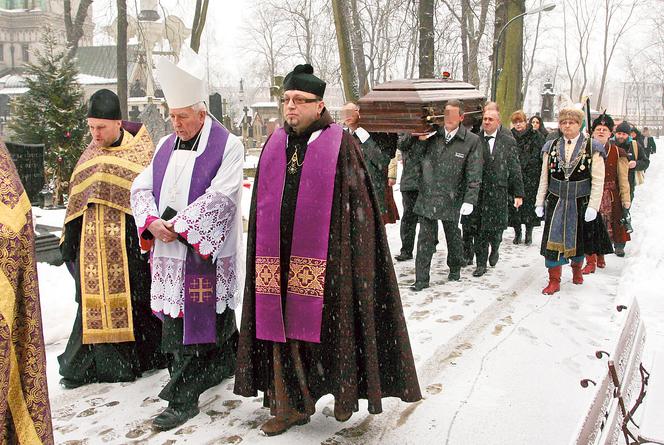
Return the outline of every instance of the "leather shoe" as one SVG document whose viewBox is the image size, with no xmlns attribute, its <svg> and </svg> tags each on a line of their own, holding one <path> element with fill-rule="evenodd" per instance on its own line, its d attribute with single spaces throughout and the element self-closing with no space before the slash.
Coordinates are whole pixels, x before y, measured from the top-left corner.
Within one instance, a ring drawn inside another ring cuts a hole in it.
<svg viewBox="0 0 664 445">
<path fill-rule="evenodd" d="M 405 261 L 413 259 L 413 255 L 412 254 L 400 253 L 394 257 L 394 259 L 400 262 L 403 261 Z"/>
<path fill-rule="evenodd" d="M 477 266 L 477 267 L 473 273 L 471 274 L 475 277 L 479 277 L 483 275 L 487 272 L 487 270 L 486 266 Z"/>
<path fill-rule="evenodd" d="M 167 408 L 153 420 L 153 428 L 160 431 L 166 431 L 172 429 L 181 425 L 198 414 L 199 410 L 197 404 L 170 404 Z"/>
<path fill-rule="evenodd" d="M 448 277 L 448 281 L 459 281 L 460 279 L 460 270 L 451 270 L 449 273 Z"/>
<path fill-rule="evenodd" d="M 82 386 L 88 384 L 88 382 L 76 380 L 71 379 L 62 377 L 59 382 L 62 387 L 66 389 L 74 389 Z"/>
<path fill-rule="evenodd" d="M 499 253 L 498 249 L 494 250 L 492 248 L 492 250 L 489 256 L 489 264 L 491 267 L 495 267 L 499 259 Z"/>
<path fill-rule="evenodd" d="M 620 257 L 624 257 L 625 255 L 625 251 L 623 247 L 615 247 L 614 251 L 615 251 L 616 256 Z"/>
<path fill-rule="evenodd" d="M 429 287 L 429 283 L 420 282 L 416 281 L 410 287 L 411 290 L 418 292 Z"/>
</svg>

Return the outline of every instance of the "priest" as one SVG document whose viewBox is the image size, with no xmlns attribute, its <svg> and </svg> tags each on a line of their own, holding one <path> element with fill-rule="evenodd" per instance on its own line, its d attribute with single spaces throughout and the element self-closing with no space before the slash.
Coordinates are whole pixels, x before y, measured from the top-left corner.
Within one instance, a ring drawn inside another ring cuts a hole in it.
<svg viewBox="0 0 664 445">
<path fill-rule="evenodd" d="M 241 194 L 242 186 L 244 150 L 240 140 L 207 113 L 205 68 L 199 56 L 185 47 L 178 66 L 163 57 L 157 64 L 157 74 L 170 110 L 169 115 L 175 132 L 161 139 L 150 166 L 133 181 L 131 200 L 143 250 L 151 252 L 151 308 L 163 318 L 162 350 L 171 357 L 170 380 L 158 396 L 169 402 L 167 408 L 152 421 L 157 430 L 173 429 L 199 413 L 198 402 L 200 394 L 234 373 L 238 333 L 234 311 L 238 303 L 243 274 L 241 250 L 242 234 Z"/>
<path fill-rule="evenodd" d="M 283 110 L 286 124 L 271 135 L 263 149 L 257 170 L 250 214 L 247 268 L 235 389 L 236 394 L 252 398 L 261 390 L 273 417 L 261 426 L 265 435 L 281 434 L 292 426 L 309 422 L 317 400 L 328 393 L 334 396 L 334 417 L 345 422 L 358 408 L 358 399 L 368 399 L 368 412 L 376 414 L 382 411 L 381 398 L 397 397 L 407 402 L 419 401 L 421 396 L 396 279 L 380 211 L 360 149 L 353 137 L 334 122 L 325 107 L 323 99 L 326 83 L 314 75 L 309 64 L 297 66 L 284 80 Z"/>
<path fill-rule="evenodd" d="M 0 143 L 0 361 L 0 444 L 54 444 L 46 376 L 46 361 L 43 337 L 31 206 L 5 144 Z"/>
<path fill-rule="evenodd" d="M 81 156 L 72 174 L 64 228 L 60 245 L 62 256 L 74 278 L 76 286 L 76 301 L 79 305 L 73 328 L 65 350 L 59 357 L 61 385 L 69 389 L 90 383 L 132 381 L 148 370 L 166 366 L 165 359 L 159 351 L 161 323 L 151 312 L 149 304 L 149 269 L 147 258 L 141 254 L 129 197 L 131 182 L 149 163 L 155 148 L 146 128 L 141 125 L 122 121 L 119 98 L 114 92 L 103 88 L 91 96 L 88 106 L 87 120 L 92 140 Z"/>
</svg>

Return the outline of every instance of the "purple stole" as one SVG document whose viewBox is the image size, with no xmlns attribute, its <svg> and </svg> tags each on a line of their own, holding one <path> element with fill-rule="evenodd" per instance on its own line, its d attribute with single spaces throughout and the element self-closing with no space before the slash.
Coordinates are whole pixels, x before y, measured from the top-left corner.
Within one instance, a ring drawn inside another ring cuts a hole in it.
<svg viewBox="0 0 664 445">
<path fill-rule="evenodd" d="M 182 342 L 186 345 L 216 342 L 216 264 L 210 260 L 205 260 L 196 252 L 188 248 L 185 265 L 184 296 L 184 338 Z M 229 134 L 228 130 L 213 119 L 208 141 L 204 152 L 196 158 L 193 169 L 188 196 L 188 205 L 205 193 L 220 168 Z M 153 193 L 158 207 L 162 184 L 165 173 L 176 142 L 176 135 L 172 134 L 164 143 L 162 147 L 155 156 L 153 163 Z"/>
<path fill-rule="evenodd" d="M 339 125 L 331 124 L 308 146 L 301 174 L 296 205 L 285 309 L 282 305 L 280 275 L 280 212 L 287 165 L 286 157 L 287 133 L 281 128 L 276 130 L 263 150 L 259 163 L 260 173 L 257 188 L 256 221 L 256 274 L 255 278 L 256 304 L 256 339 L 285 342 L 287 338 L 320 343 L 326 267 L 332 204 L 337 163 L 343 131 Z"/>
</svg>

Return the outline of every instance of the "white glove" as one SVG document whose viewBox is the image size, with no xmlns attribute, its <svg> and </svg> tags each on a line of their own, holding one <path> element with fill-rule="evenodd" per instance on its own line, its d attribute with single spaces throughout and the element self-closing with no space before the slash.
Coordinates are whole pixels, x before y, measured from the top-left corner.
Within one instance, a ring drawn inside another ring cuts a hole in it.
<svg viewBox="0 0 664 445">
<path fill-rule="evenodd" d="M 544 207 L 542 206 L 538 206 L 535 208 L 535 212 L 536 216 L 540 217 L 540 218 L 544 216 Z"/>
<path fill-rule="evenodd" d="M 594 209 L 590 207 L 587 207 L 584 217 L 584 219 L 587 223 L 588 222 L 595 220 L 597 216 L 597 210 Z"/>
<path fill-rule="evenodd" d="M 474 207 L 472 204 L 468 203 L 463 203 L 460 210 L 460 214 L 463 215 L 468 215 L 472 213 L 474 208 Z"/>
</svg>

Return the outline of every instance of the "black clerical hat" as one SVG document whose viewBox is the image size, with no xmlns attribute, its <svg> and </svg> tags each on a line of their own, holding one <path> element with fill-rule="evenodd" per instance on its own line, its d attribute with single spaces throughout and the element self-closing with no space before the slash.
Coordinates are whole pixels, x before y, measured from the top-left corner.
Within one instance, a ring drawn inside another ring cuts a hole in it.
<svg viewBox="0 0 664 445">
<path fill-rule="evenodd" d="M 90 118 L 106 119 L 111 120 L 121 120 L 122 116 L 120 106 L 120 102 L 118 96 L 113 92 L 107 89 L 102 89 L 95 92 L 90 98 L 88 104 L 88 110 L 87 117 Z"/>
<path fill-rule="evenodd" d="M 283 89 L 284 91 L 293 90 L 298 90 L 308 92 L 322 98 L 324 94 L 326 86 L 325 82 L 313 74 L 313 67 L 309 64 L 299 64 L 284 78 Z"/>
</svg>

